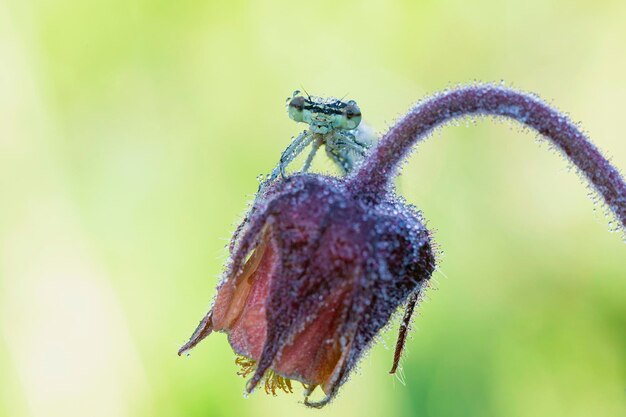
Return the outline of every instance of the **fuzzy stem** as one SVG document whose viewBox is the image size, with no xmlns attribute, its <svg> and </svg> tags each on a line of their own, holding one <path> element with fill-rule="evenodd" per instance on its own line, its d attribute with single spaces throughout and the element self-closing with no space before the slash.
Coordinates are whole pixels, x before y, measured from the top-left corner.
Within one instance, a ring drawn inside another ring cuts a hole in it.
<svg viewBox="0 0 626 417">
<path fill-rule="evenodd" d="M 620 174 L 578 128 L 565 116 L 536 97 L 505 88 L 488 85 L 480 85 L 452 90 L 435 96 L 419 104 L 393 126 L 381 140 L 358 170 L 347 179 L 347 186 L 354 194 L 375 202 L 381 200 L 389 190 L 391 181 L 397 173 L 399 165 L 406 157 L 413 146 L 428 136 L 435 128 L 460 117 L 471 115 L 488 115 L 508 117 L 534 129 L 557 146 L 591 183 L 626 230 L 626 184 Z"/>
</svg>

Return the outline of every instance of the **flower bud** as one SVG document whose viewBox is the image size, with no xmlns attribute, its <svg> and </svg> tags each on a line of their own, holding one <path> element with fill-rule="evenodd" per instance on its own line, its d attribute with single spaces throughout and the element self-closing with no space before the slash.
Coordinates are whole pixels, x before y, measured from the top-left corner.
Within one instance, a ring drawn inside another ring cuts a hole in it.
<svg viewBox="0 0 626 417">
<path fill-rule="evenodd" d="M 249 392 L 265 377 L 267 390 L 274 392 L 277 387 L 291 392 L 290 379 L 304 383 L 310 393 L 319 385 L 327 396 L 317 404 L 305 399 L 308 405 L 321 406 L 333 398 L 376 335 L 389 321 L 395 311 L 413 294 L 417 294 L 426 284 L 436 264 L 428 234 L 416 210 L 395 197 L 373 204 L 361 199 L 347 191 L 342 181 L 320 175 L 299 174 L 277 182 L 258 198 L 235 244 L 231 260 L 213 307 L 192 338 L 180 351 L 188 351 L 211 331 L 224 331 L 235 353 L 248 359 L 243 361 L 254 373 L 247 386 Z"/>
</svg>

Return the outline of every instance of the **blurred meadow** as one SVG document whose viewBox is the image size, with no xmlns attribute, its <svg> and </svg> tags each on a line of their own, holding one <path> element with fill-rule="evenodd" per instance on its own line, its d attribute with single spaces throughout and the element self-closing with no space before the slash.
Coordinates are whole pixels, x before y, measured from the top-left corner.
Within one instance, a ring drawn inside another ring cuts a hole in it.
<svg viewBox="0 0 626 417">
<path fill-rule="evenodd" d="M 457 83 L 499 82 L 536 93 L 573 117 L 622 171 L 626 170 L 623 105 L 626 100 L 626 1 L 431 1 L 256 1 L 54 0 L 0 1 L 0 416 L 105 416 L 445 416 L 574 417 L 626 415 L 626 248 L 581 180 L 555 151 L 515 124 L 486 119 L 441 129 L 412 155 L 397 185 L 408 200 L 422 209 L 445 255 L 416 318 L 401 377 L 388 376 L 397 324 L 387 331 L 333 404 L 320 411 L 305 410 L 300 393 L 272 398 L 260 390 L 244 400 L 244 384 L 224 335 L 212 335 L 185 359 L 175 354 L 210 305 L 226 254 L 225 244 L 258 186 L 257 175 L 269 172 L 289 140 L 303 128 L 287 118 L 284 101 L 297 88 L 322 96 L 345 96 L 357 100 L 368 123 L 382 133 L 418 99 Z M 334 168 L 320 155 L 314 169 L 331 172 Z"/>
</svg>

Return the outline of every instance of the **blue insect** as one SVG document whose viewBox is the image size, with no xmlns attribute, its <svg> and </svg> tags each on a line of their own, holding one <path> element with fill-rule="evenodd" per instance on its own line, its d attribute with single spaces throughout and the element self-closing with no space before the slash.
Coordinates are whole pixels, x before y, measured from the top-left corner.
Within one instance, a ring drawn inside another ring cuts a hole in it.
<svg viewBox="0 0 626 417">
<path fill-rule="evenodd" d="M 283 152 L 277 166 L 270 176 L 269 180 L 275 179 L 279 174 L 284 177 L 286 168 L 307 146 L 311 145 L 311 149 L 300 172 L 305 172 L 309 170 L 313 159 L 320 147 L 324 145 L 328 157 L 337 164 L 344 175 L 351 171 L 354 167 L 367 153 L 376 140 L 375 135 L 368 128 L 361 125 L 362 114 L 360 109 L 354 100 L 346 101 L 334 98 L 324 98 L 300 95 L 300 91 L 295 91 L 287 101 L 288 114 L 293 121 L 309 124 L 308 129 L 299 134 Z"/>
</svg>

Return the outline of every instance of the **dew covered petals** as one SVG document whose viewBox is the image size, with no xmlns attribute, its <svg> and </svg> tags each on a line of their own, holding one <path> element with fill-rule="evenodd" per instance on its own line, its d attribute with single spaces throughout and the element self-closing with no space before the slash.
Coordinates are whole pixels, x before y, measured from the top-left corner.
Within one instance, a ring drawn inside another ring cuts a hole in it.
<svg viewBox="0 0 626 417">
<path fill-rule="evenodd" d="M 307 406 L 320 407 L 332 400 L 380 331 L 414 290 L 429 278 L 434 268 L 434 257 L 430 251 L 429 238 L 418 213 L 398 199 L 374 207 L 349 194 L 340 181 L 319 175 L 299 174 L 278 182 L 272 189 L 272 194 L 264 194 L 255 206 L 258 211 L 246 217 L 245 224 L 237 228 L 241 234 L 233 246 L 234 252 L 212 309 L 213 330 L 225 332 L 234 351 L 244 359 L 238 359 L 243 369 L 239 374 L 250 376 L 246 390 L 250 393 L 262 380 L 266 393 L 291 392 L 291 379 L 307 385 Z M 321 402 L 309 402 L 308 394 L 319 385 L 326 395 Z"/>
</svg>

